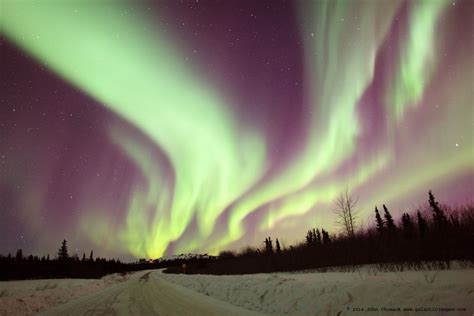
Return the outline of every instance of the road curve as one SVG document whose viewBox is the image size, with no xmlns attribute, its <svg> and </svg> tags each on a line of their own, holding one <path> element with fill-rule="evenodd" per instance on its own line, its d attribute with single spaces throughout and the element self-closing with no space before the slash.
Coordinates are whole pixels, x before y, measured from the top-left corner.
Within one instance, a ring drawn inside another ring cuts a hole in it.
<svg viewBox="0 0 474 316">
<path fill-rule="evenodd" d="M 55 307 L 44 312 L 40 315 L 227 315 L 258 315 L 258 314 L 193 291 L 167 281 L 160 277 L 161 271 L 143 271 L 126 281 L 90 295 L 85 296 Z"/>
</svg>

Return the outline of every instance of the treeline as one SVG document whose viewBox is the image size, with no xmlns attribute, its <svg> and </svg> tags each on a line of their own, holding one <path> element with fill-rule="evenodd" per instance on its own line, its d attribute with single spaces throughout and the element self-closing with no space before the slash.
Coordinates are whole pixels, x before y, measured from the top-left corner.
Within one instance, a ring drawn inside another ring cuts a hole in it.
<svg viewBox="0 0 474 316">
<path fill-rule="evenodd" d="M 330 235 L 326 230 L 316 228 L 308 230 L 304 241 L 296 245 L 282 248 L 278 239 L 274 243 L 270 237 L 266 238 L 261 249 L 248 247 L 241 252 L 223 251 L 216 260 L 205 265 L 187 265 L 186 273 L 232 274 L 261 273 L 315 269 L 336 266 L 353 266 L 365 264 L 377 264 L 381 267 L 388 266 L 395 266 L 399 269 L 422 267 L 424 262 L 435 262 L 438 268 L 450 268 L 451 261 L 456 260 L 474 262 L 474 205 L 472 204 L 452 210 L 440 206 L 430 190 L 428 199 L 429 207 L 423 211 L 417 210 L 412 213 L 403 213 L 399 221 L 395 220 L 385 204 L 380 211 L 376 205 L 373 215 L 373 226 L 367 229 L 355 231 L 352 213 L 349 211 L 343 226 L 347 228 L 342 235 Z M 178 265 L 164 270 L 170 273 L 183 273 Z M 346 199 L 346 206 L 353 206 L 351 199 Z"/>
<path fill-rule="evenodd" d="M 114 273 L 123 273 L 160 267 L 157 263 L 150 262 L 122 263 L 120 260 L 99 258 L 94 258 L 92 250 L 87 258 L 84 252 L 82 259 L 75 255 L 69 256 L 67 245 L 67 241 L 63 240 L 56 257 L 51 259 L 49 255 L 40 257 L 31 255 L 24 256 L 22 249 L 18 249 L 15 255 L 8 254 L 7 256 L 0 255 L 0 280 L 15 280 L 28 279 L 51 278 L 99 278 L 107 274 Z"/>
</svg>

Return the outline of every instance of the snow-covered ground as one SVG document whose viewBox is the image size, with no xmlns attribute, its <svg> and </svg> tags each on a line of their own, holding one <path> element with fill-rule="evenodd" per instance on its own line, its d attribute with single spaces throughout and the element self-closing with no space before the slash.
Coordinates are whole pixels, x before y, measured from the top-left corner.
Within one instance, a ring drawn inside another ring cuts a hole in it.
<svg viewBox="0 0 474 316">
<path fill-rule="evenodd" d="M 0 293 L 4 293 L 0 296 L 0 315 L 30 315 L 40 313 L 44 315 L 165 315 L 221 316 L 258 315 L 256 313 L 204 295 L 169 282 L 163 279 L 161 271 L 140 271 L 123 277 L 119 275 L 111 275 L 98 280 L 39 280 L 0 282 Z"/>
<path fill-rule="evenodd" d="M 258 315 L 256 313 L 204 295 L 164 280 L 160 271 L 143 271 L 141 276 L 107 288 L 93 295 L 88 295 L 77 299 L 65 304 L 54 307 L 45 311 L 44 315 L 72 316 L 77 315 L 162 315 L 197 316 L 235 316 Z"/>
<path fill-rule="evenodd" d="M 68 302 L 78 297 L 88 294 L 95 293 L 105 288 L 125 281 L 134 276 L 129 274 L 123 276 L 118 274 L 112 274 L 99 279 L 55 279 L 35 280 L 13 281 L 0 281 L 0 315 L 31 315 L 49 308 L 56 305 Z"/>
<path fill-rule="evenodd" d="M 163 274 L 163 278 L 171 282 L 244 308 L 265 314 L 278 315 L 339 315 L 348 315 L 356 312 L 360 315 L 367 314 L 369 308 L 377 309 L 379 313 L 392 314 L 440 315 L 445 313 L 451 315 L 474 315 L 474 270 L 457 268 L 452 270 L 432 271 L 379 272 L 372 267 L 366 266 L 352 272 L 329 272 L 321 273 L 313 271 L 294 273 L 280 273 L 230 276 L 188 275 L 177 275 Z M 467 309 L 445 312 L 435 308 L 456 308 Z M 413 312 L 403 312 L 403 308 L 413 308 Z M 400 311 L 385 312 L 384 310 L 400 308 Z M 430 309 L 421 312 L 414 309 Z"/>
<path fill-rule="evenodd" d="M 143 271 L 123 276 L 115 274 L 107 276 L 99 280 L 39 280 L 0 282 L 0 315 L 29 315 L 41 312 L 50 315 L 115 314 L 124 315 L 245 315 L 253 312 L 275 315 L 366 315 L 369 308 L 378 309 L 373 315 L 443 315 L 474 315 L 474 269 L 456 267 L 452 270 L 433 271 L 379 272 L 371 267 L 366 266 L 352 272 L 324 272 L 308 271 L 302 272 L 228 276 L 194 275 L 183 275 L 165 274 L 160 271 Z M 442 312 L 435 308 L 453 308 L 450 312 Z M 412 308 L 413 312 L 403 312 L 403 308 Z M 397 308 L 401 310 L 389 312 L 383 311 Z M 432 309 L 420 313 L 419 309 Z"/>
</svg>

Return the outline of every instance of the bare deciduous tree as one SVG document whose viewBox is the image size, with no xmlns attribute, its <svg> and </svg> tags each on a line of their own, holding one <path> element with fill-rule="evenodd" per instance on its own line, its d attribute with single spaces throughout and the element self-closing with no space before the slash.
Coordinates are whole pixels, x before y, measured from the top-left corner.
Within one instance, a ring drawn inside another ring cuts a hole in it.
<svg viewBox="0 0 474 316">
<path fill-rule="evenodd" d="M 358 213 L 355 208 L 359 199 L 350 193 L 348 188 L 346 188 L 345 192 L 341 192 L 341 194 L 336 198 L 334 202 L 336 207 L 334 211 L 337 216 L 337 223 L 349 237 L 355 237 L 356 222 L 358 218 Z"/>
</svg>

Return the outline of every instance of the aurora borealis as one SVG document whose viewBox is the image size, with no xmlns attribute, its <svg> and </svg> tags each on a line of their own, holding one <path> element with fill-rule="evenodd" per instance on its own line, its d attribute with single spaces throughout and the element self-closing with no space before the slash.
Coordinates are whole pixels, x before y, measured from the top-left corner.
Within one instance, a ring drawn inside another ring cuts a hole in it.
<svg viewBox="0 0 474 316">
<path fill-rule="evenodd" d="M 359 199 L 358 207 L 366 224 L 375 204 L 386 203 L 396 216 L 421 204 L 431 188 L 441 202 L 451 204 L 464 203 L 474 196 L 474 58 L 474 2 L 470 1 L 198 1 L 23 1 L 5 0 L 0 6 L 0 252 L 12 252 L 21 247 L 28 251 L 53 254 L 63 237 L 80 253 L 94 249 L 99 255 L 155 258 L 167 253 L 208 252 L 259 244 L 267 235 L 276 236 L 288 244 L 302 238 L 307 228 L 323 226 L 336 233 L 332 202 L 347 186 Z"/>
</svg>

